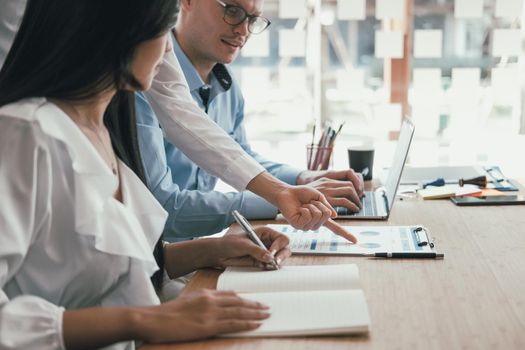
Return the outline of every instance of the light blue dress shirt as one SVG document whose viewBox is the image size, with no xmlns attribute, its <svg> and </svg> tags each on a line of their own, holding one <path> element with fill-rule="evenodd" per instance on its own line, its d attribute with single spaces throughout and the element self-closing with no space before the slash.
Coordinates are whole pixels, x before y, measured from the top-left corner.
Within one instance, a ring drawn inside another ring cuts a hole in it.
<svg viewBox="0 0 525 350">
<path fill-rule="evenodd" d="M 136 102 L 139 143 L 144 165 L 148 187 L 169 214 L 164 233 L 167 240 L 173 240 L 207 235 L 218 232 L 227 227 L 234 221 L 231 212 L 236 209 L 249 219 L 268 219 L 276 217 L 277 209 L 260 197 L 248 191 L 223 193 L 213 190 L 218 179 L 201 169 L 172 144 L 165 139 L 154 112 L 142 94 L 137 94 Z M 244 114 L 244 101 L 240 89 L 224 65 L 216 65 L 209 81 L 210 93 L 207 114 L 232 137 L 271 174 L 289 184 L 295 184 L 300 171 L 289 166 L 267 160 L 252 150 L 247 140 L 243 124 Z M 174 51 L 180 63 L 194 100 L 204 109 L 203 102 L 199 94 L 199 88 L 206 86 L 174 37 Z"/>
</svg>

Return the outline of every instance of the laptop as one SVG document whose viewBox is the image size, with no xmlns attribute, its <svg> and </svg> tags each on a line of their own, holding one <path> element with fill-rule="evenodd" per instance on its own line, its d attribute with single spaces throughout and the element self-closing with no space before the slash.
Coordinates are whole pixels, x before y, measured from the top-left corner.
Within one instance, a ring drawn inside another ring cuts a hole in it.
<svg viewBox="0 0 525 350">
<path fill-rule="evenodd" d="M 385 182 L 385 186 L 379 188 L 374 191 L 366 191 L 365 195 L 362 199 L 362 207 L 361 211 L 354 213 L 350 212 L 346 207 L 335 207 L 338 215 L 337 219 L 354 220 L 387 220 L 394 204 L 395 197 L 407 157 L 414 132 L 414 125 L 409 120 L 405 120 L 402 125 L 394 156 L 388 175 Z"/>
</svg>

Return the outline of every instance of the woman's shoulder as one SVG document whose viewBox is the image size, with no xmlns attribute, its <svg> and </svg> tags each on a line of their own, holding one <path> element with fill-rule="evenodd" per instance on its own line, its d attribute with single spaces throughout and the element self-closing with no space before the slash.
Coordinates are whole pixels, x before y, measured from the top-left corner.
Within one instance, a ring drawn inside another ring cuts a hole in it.
<svg viewBox="0 0 525 350">
<path fill-rule="evenodd" d="M 47 103 L 47 100 L 44 98 L 26 98 L 0 107 L 0 116 L 3 117 L 15 119 L 23 121 L 32 122 L 36 121 L 36 117 L 37 113 L 41 106 Z"/>
<path fill-rule="evenodd" d="M 53 103 L 45 98 L 26 98 L 0 107 L 0 128 L 14 126 L 20 129 L 31 129 L 34 135 L 40 139 L 50 142 L 59 141 L 67 145 L 78 142 L 77 128 L 64 112 Z"/>
<path fill-rule="evenodd" d="M 2 138 L 2 147 L 4 151 L 12 151 L 18 147 L 29 148 L 27 147 L 40 148 L 46 143 L 47 138 L 38 121 L 38 111 L 42 105 L 46 104 L 46 100 L 42 98 L 32 98 L 18 101 L 0 107 L 0 138 Z M 19 142 L 18 138 L 22 138 L 24 140 Z"/>
<path fill-rule="evenodd" d="M 17 145 L 24 148 L 31 147 L 41 149 L 47 149 L 49 144 L 56 138 L 50 130 L 54 129 L 53 125 L 57 112 L 53 109 L 53 105 L 45 98 L 27 98 L 0 107 L 0 133 L 2 138 L 13 140 L 9 142 L 14 147 Z M 18 138 L 23 138 L 23 142 L 12 142 Z M 2 147 L 7 146 L 4 142 Z"/>
</svg>

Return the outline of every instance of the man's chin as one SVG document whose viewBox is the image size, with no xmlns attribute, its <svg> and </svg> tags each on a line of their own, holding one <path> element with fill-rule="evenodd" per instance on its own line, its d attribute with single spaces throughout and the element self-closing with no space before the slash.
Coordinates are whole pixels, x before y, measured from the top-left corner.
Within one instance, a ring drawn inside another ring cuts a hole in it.
<svg viewBox="0 0 525 350">
<path fill-rule="evenodd" d="M 218 60 L 218 63 L 225 64 L 231 64 L 238 56 L 238 50 L 235 54 L 227 55 L 226 55 L 222 57 Z"/>
</svg>

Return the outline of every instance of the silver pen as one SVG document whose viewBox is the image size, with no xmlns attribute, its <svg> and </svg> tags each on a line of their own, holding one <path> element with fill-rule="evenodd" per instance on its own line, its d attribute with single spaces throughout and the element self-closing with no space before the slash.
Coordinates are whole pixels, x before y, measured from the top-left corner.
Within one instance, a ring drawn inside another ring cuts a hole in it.
<svg viewBox="0 0 525 350">
<path fill-rule="evenodd" d="M 257 235 L 247 220 L 235 209 L 232 213 L 234 218 L 244 231 L 250 240 L 257 245 L 267 251 L 269 251 Z M 273 261 L 267 264 L 269 266 L 274 270 L 276 270 L 280 267 L 276 261 L 275 257 L 273 257 Z"/>
</svg>

